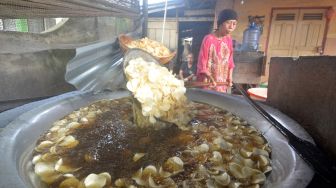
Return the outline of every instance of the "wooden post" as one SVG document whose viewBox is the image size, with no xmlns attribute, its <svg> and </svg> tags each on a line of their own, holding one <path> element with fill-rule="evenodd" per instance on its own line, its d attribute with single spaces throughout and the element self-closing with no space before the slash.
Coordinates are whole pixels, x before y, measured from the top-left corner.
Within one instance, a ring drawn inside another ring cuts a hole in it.
<svg viewBox="0 0 336 188">
<path fill-rule="evenodd" d="M 148 0 L 143 0 L 143 16 L 144 20 L 142 30 L 142 35 L 143 37 L 147 37 L 148 21 Z"/>
</svg>

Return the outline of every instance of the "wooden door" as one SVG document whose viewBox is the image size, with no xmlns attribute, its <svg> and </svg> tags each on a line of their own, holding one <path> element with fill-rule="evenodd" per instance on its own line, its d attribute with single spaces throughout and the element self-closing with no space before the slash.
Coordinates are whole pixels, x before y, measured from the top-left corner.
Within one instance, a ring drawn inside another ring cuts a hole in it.
<svg viewBox="0 0 336 188">
<path fill-rule="evenodd" d="M 303 56 L 320 55 L 322 48 L 322 42 L 325 29 L 326 19 L 325 15 L 326 9 L 304 9 L 300 10 L 299 21 L 297 25 L 297 30 L 295 40 L 294 48 L 291 56 Z"/>
<path fill-rule="evenodd" d="M 322 43 L 325 29 L 326 19 L 325 15 L 326 9 L 278 9 L 273 11 L 267 53 L 266 65 L 263 66 L 263 74 L 262 81 L 267 81 L 269 72 L 269 64 L 271 57 L 286 57 L 309 56 L 321 55 Z"/>
<path fill-rule="evenodd" d="M 298 9 L 294 10 L 275 10 L 273 15 L 272 18 L 272 22 L 270 35 L 270 39 L 268 53 L 268 57 L 281 56 L 290 56 L 292 55 L 292 51 L 294 44 L 296 33 L 299 11 Z"/>
<path fill-rule="evenodd" d="M 326 9 L 287 9 L 283 10 L 274 10 L 272 17 L 272 21 L 268 49 L 268 63 L 270 58 L 270 57 L 293 56 L 307 56 L 320 55 L 320 51 L 322 44 L 326 21 L 325 14 Z"/>
</svg>

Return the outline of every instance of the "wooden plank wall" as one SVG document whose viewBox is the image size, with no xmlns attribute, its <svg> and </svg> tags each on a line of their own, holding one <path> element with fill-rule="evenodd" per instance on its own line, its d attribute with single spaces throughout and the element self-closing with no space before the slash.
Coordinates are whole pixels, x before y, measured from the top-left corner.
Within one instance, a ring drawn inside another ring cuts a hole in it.
<svg viewBox="0 0 336 188">
<path fill-rule="evenodd" d="M 164 35 L 164 39 L 163 44 L 171 50 L 175 51 L 177 48 L 178 33 L 177 28 L 177 21 L 175 20 L 166 20 Z M 148 38 L 161 42 L 162 37 L 162 33 L 163 19 L 149 19 L 148 24 Z"/>
</svg>

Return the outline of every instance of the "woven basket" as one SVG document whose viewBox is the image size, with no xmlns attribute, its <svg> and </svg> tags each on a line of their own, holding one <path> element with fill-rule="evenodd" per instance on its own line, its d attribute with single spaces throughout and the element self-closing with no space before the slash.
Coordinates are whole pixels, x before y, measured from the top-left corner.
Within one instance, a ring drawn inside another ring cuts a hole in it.
<svg viewBox="0 0 336 188">
<path fill-rule="evenodd" d="M 128 51 L 129 47 L 126 45 L 134 40 L 134 39 L 128 36 L 124 35 L 120 35 L 118 38 L 120 46 L 123 52 L 126 53 Z M 160 62 L 160 63 L 165 64 L 172 60 L 175 56 L 176 55 L 176 51 L 171 53 L 167 56 L 156 56 L 152 54 L 151 55 Z M 145 50 L 144 48 L 143 50 Z"/>
<path fill-rule="evenodd" d="M 118 38 L 121 49 L 125 54 L 127 52 L 129 48 L 128 48 L 127 44 L 133 41 L 133 38 L 130 37 L 125 35 L 120 35 Z"/>
</svg>

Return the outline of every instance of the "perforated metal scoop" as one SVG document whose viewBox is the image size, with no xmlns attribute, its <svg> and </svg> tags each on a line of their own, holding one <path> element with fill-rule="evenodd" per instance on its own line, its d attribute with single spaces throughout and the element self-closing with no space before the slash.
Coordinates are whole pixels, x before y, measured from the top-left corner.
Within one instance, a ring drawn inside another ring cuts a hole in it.
<svg viewBox="0 0 336 188">
<path fill-rule="evenodd" d="M 162 66 L 154 57 L 147 52 L 141 49 L 135 48 L 128 50 L 124 57 L 123 62 L 123 73 L 125 80 L 126 81 L 127 81 L 127 77 L 125 73 L 125 70 L 131 60 L 141 57 L 144 61 L 150 62 L 154 62 L 156 64 L 160 66 Z M 134 123 L 135 123 L 140 127 L 146 127 L 151 125 L 151 124 L 148 117 L 143 116 L 141 110 L 142 110 L 140 102 L 132 95 L 133 105 L 133 111 Z M 156 119 L 157 122 L 155 126 L 159 126 L 157 123 L 169 123 L 160 119 Z"/>
<path fill-rule="evenodd" d="M 135 59 L 140 57 L 144 59 L 145 61 L 149 62 L 153 62 L 161 66 L 163 65 L 157 61 L 152 55 L 145 51 L 141 49 L 137 48 L 133 48 L 129 50 L 128 50 L 125 55 L 123 61 L 123 68 L 125 73 L 125 69 L 128 65 L 130 60 Z"/>
</svg>

